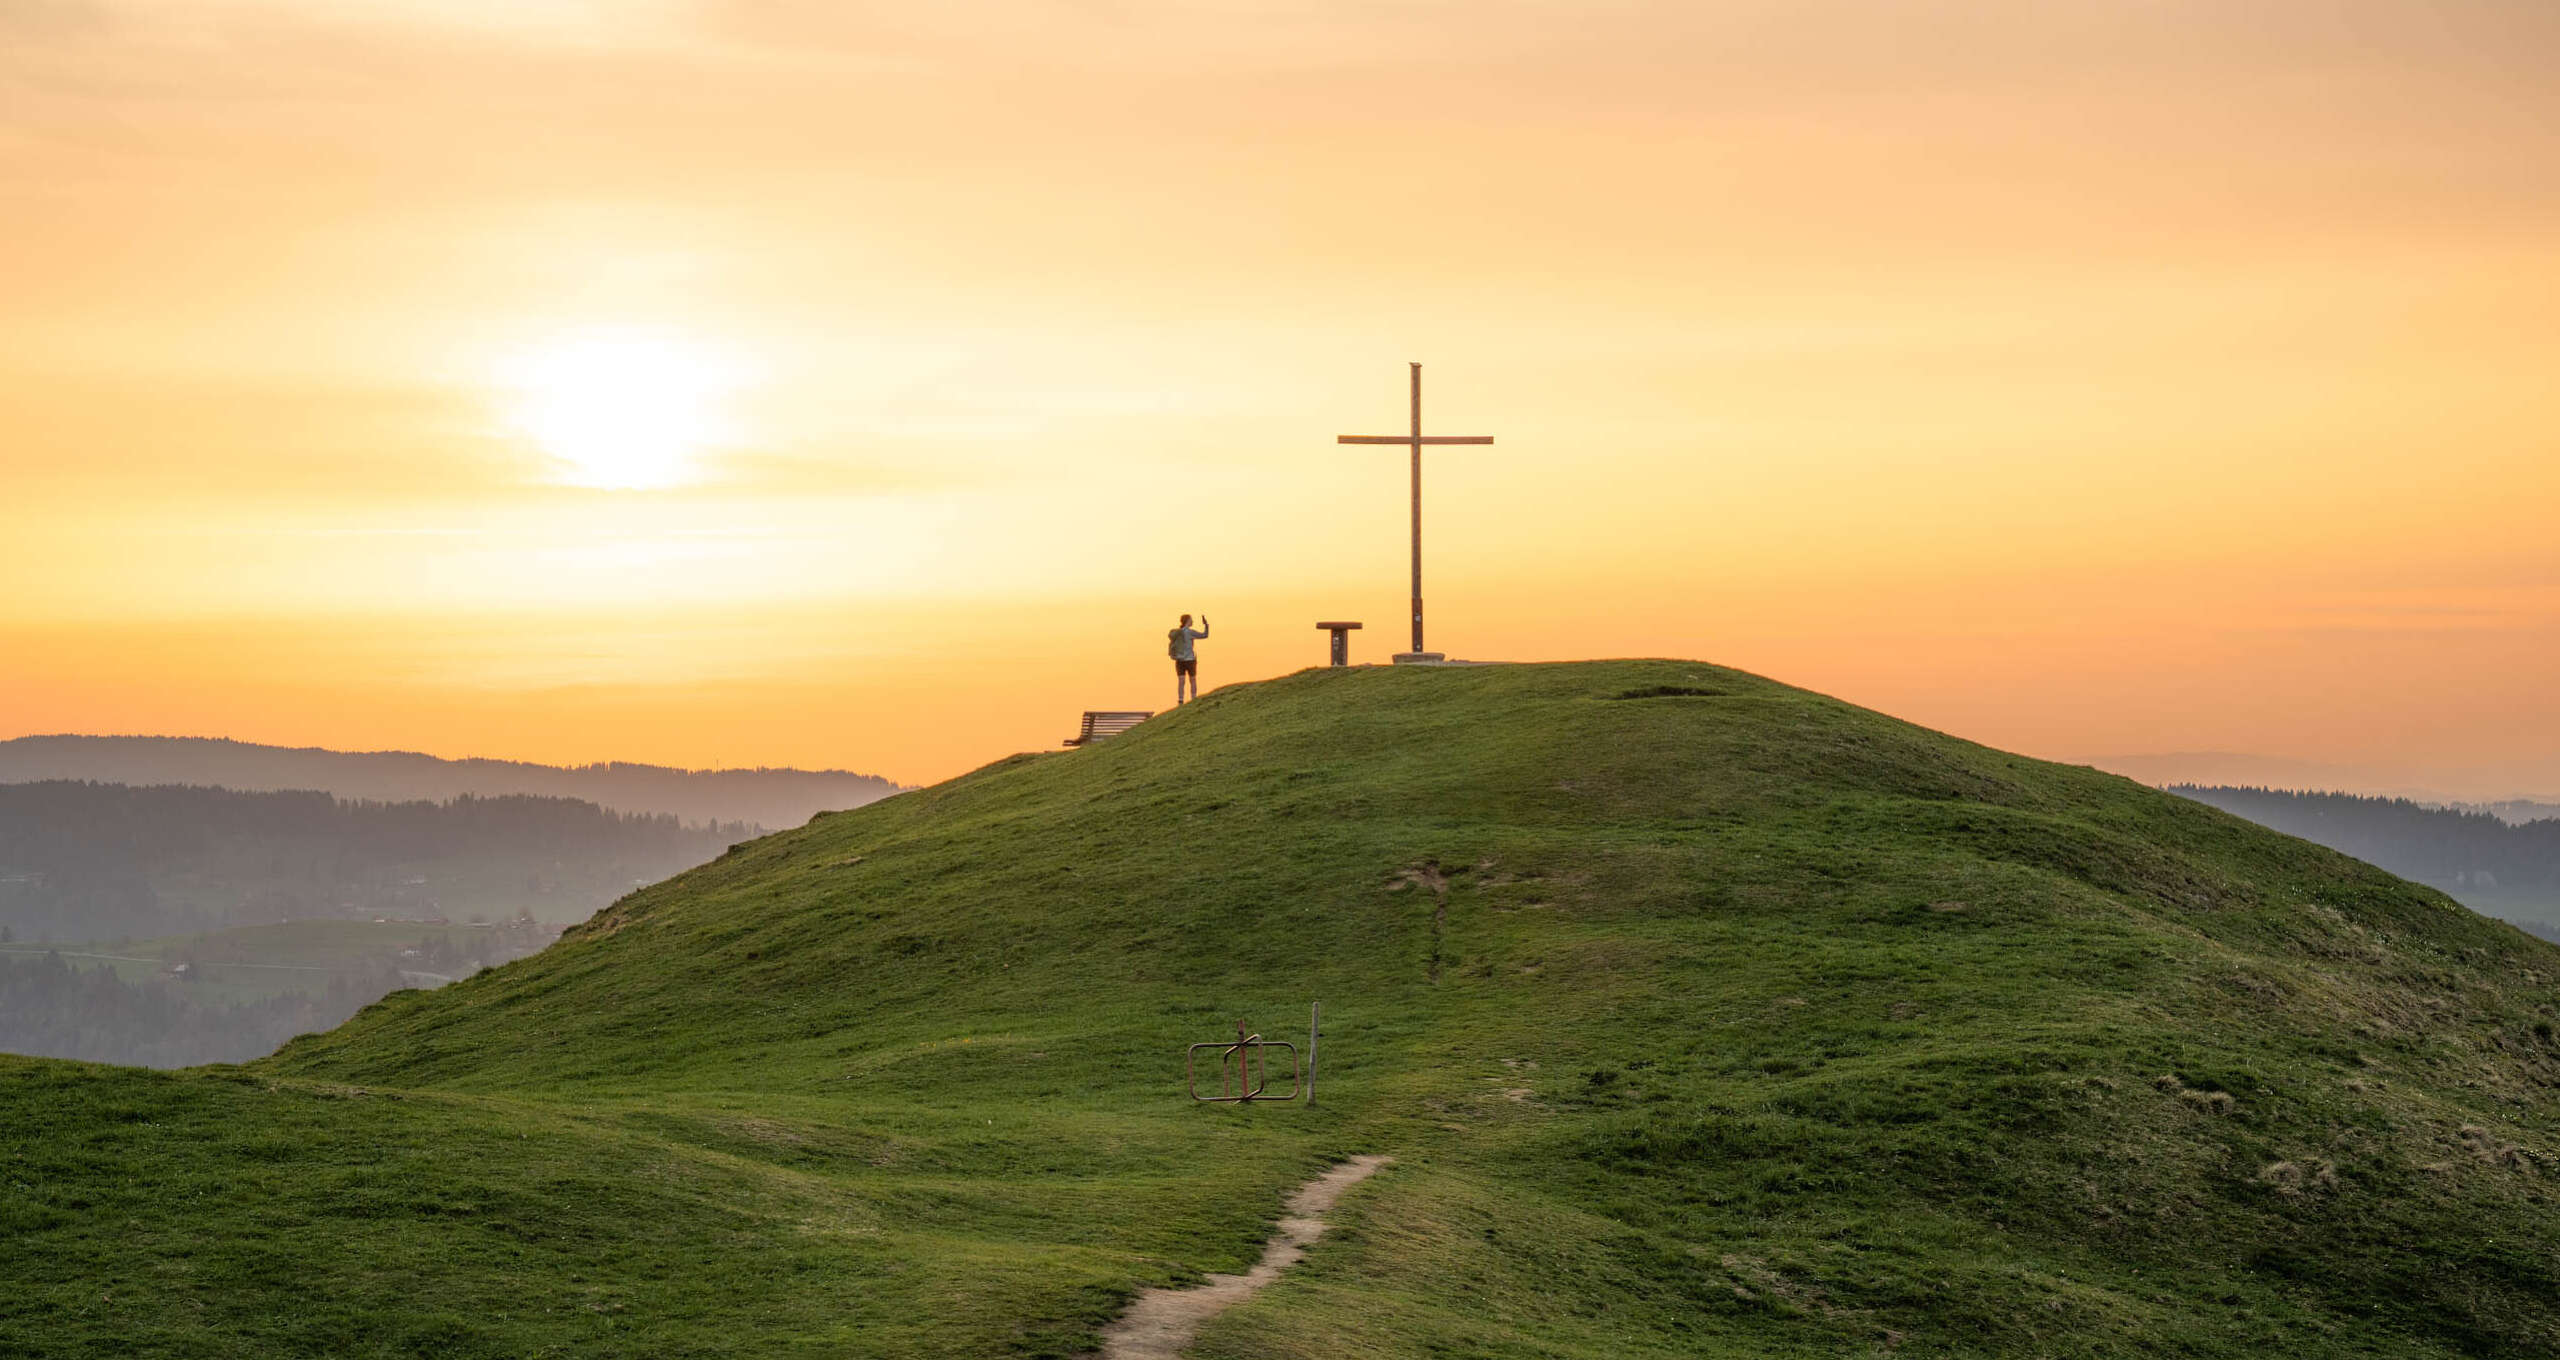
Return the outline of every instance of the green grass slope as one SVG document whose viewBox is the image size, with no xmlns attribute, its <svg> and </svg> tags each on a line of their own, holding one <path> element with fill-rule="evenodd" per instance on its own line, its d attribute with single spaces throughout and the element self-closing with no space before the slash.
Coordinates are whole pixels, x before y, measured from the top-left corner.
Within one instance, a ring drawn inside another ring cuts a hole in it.
<svg viewBox="0 0 2560 1360">
<path fill-rule="evenodd" d="M 1620 662 L 1469 669 L 1316 671 L 1222 691 L 1093 750 L 1022 758 L 760 841 L 614 905 L 540 955 L 431 993 L 401 995 L 255 1066 L 162 1074 L 20 1060 L 0 1071 L 0 1355 L 1074 1356 L 1134 1290 L 1250 1262 L 1287 1188 L 1346 1153 L 1384 1150 L 1398 1162 L 1348 1196 L 1309 1261 L 1203 1335 L 1199 1357 L 1388 1357 L 2517 1355 L 2560 1352 L 2560 1232 L 2551 1210 L 2560 951 L 2362 864 L 2118 778 L 2002 754 L 1754 677 L 1693 662 Z M 1182 1045 L 1252 1026 L 1300 1038 L 1311 998 L 1326 1012 L 1321 1105 L 1195 1106 L 1182 1097 Z"/>
</svg>

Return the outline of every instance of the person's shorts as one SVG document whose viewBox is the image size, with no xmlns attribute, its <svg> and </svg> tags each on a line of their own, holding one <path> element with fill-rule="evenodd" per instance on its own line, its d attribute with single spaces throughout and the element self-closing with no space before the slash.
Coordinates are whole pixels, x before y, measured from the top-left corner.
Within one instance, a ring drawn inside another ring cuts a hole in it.
<svg viewBox="0 0 2560 1360">
<path fill-rule="evenodd" d="M 1174 661 L 1178 676 L 1196 676 L 1198 663 L 1196 659 L 1178 659 Z"/>
</svg>

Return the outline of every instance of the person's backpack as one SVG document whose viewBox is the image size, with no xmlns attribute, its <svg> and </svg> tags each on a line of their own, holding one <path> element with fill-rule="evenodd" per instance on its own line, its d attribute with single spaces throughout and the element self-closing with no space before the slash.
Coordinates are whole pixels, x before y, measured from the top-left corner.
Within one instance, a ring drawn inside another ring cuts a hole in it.
<svg viewBox="0 0 2560 1360">
<path fill-rule="evenodd" d="M 1168 631 L 1168 656 L 1174 659 L 1180 659 L 1181 646 L 1183 638 L 1183 629 L 1177 628 Z"/>
</svg>

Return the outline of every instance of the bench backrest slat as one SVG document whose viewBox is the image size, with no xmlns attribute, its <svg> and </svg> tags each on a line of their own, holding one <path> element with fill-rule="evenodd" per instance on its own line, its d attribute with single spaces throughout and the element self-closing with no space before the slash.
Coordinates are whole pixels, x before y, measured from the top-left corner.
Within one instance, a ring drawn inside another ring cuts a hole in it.
<svg viewBox="0 0 2560 1360">
<path fill-rule="evenodd" d="M 1124 733 L 1153 715 L 1150 711 L 1086 711 L 1082 716 L 1079 736 L 1064 743 L 1071 746 L 1080 746 Z"/>
</svg>

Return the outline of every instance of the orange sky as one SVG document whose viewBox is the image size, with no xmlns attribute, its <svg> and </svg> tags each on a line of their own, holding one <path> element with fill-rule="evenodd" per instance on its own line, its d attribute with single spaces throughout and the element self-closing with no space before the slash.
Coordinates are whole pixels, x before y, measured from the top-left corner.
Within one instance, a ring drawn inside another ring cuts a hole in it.
<svg viewBox="0 0 2560 1360">
<path fill-rule="evenodd" d="M 2472 795 L 2560 791 L 2560 63 L 2560 11 L 2543 0 L 2006 0 L 1946 7 L 1878 0 L 876 5 L 765 0 L 0 0 L 0 731 L 159 732 L 538 759 L 841 765 L 922 781 L 1067 735 L 1080 708 L 1161 705 L 1171 615 L 1206 609 L 1210 684 L 1319 661 L 1316 617 L 1363 617 L 1362 657 L 1400 646 L 1405 554 L 1402 454 L 1331 441 L 1401 425 L 1405 361 L 1425 360 L 1430 423 L 1502 442 L 1432 455 L 1429 595 L 1435 647 L 1492 659 L 1676 653 L 1740 665 L 1999 745 L 2062 758 L 2215 748 L 2325 761 Z"/>
</svg>

